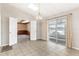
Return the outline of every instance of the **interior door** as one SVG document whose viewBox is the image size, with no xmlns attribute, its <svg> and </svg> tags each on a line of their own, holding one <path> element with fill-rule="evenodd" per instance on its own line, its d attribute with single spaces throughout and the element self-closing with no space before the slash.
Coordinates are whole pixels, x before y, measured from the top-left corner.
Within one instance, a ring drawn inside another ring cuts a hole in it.
<svg viewBox="0 0 79 59">
<path fill-rule="evenodd" d="M 36 40 L 37 38 L 37 21 L 31 21 L 31 36 L 30 34 L 31 40 Z"/>
<path fill-rule="evenodd" d="M 17 18 L 11 17 L 9 17 L 9 45 L 11 46 L 17 43 Z"/>
</svg>

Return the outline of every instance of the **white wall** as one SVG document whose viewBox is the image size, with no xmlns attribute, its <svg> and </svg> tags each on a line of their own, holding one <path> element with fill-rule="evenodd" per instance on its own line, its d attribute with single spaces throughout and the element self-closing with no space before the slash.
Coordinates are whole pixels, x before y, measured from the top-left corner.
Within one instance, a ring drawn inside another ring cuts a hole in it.
<svg viewBox="0 0 79 59">
<path fill-rule="evenodd" d="M 47 20 L 43 20 L 45 19 L 41 20 L 37 20 L 37 41 L 38 39 L 47 40 Z"/>
<path fill-rule="evenodd" d="M 42 24 L 41 20 L 37 20 L 37 32 L 36 30 L 37 34 L 37 40 L 40 39 L 42 39 L 41 35 L 42 31 L 41 32 L 42 28 L 42 26 L 41 28 Z"/>
<path fill-rule="evenodd" d="M 41 30 L 42 28 L 41 32 L 41 36 L 43 40 L 47 40 L 47 27 L 48 29 L 47 24 L 47 20 L 43 20 L 41 26 Z"/>
<path fill-rule="evenodd" d="M 34 20 L 36 21 L 31 21 L 31 25 L 30 23 L 31 27 L 31 32 L 30 30 L 31 34 L 30 32 L 31 36 L 31 40 L 35 40 L 44 39 L 46 40 L 46 38 L 44 38 L 45 36 L 46 35 L 45 33 L 45 30 L 42 32 L 42 28 L 45 29 L 48 29 L 43 26 L 44 27 L 42 27 L 42 23 L 46 23 L 44 22 L 43 22 L 40 20 Z M 45 35 L 43 35 L 44 37 L 42 39 L 42 35 L 42 34 L 45 34 Z"/>
<path fill-rule="evenodd" d="M 2 39 L 1 42 L 2 46 L 7 45 L 9 42 L 9 17 L 14 17 L 20 19 L 32 19 L 28 16 L 31 16 L 26 13 L 12 6 L 6 4 L 2 4 L 2 6 L 1 13 L 2 11 L 1 16 L 1 24 L 2 22 L 1 27 L 1 31 L 2 29 L 1 34 L 2 35 L 1 38 Z"/>
<path fill-rule="evenodd" d="M 1 4 L 0 6 L 0 47 L 1 45 Z"/>
<path fill-rule="evenodd" d="M 1 15 L 0 17 L 0 47 L 1 45 Z"/>
<path fill-rule="evenodd" d="M 79 9 L 78 9 L 72 12 L 72 28 L 73 34 L 73 38 L 72 43 L 73 41 L 72 45 L 74 48 L 78 48 L 79 50 Z"/>
</svg>

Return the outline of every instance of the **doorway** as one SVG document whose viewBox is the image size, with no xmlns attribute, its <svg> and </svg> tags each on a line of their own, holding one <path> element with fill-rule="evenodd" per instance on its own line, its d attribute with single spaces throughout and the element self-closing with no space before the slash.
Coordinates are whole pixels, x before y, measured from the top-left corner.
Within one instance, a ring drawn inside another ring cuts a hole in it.
<svg viewBox="0 0 79 59">
<path fill-rule="evenodd" d="M 18 43 L 19 42 L 30 40 L 36 40 L 36 36 L 37 30 L 36 32 L 37 26 L 37 21 L 33 21 L 29 20 L 31 21 L 27 20 L 20 20 L 19 22 L 18 18 L 10 17 L 9 18 L 9 46 L 11 46 Z M 21 28 L 19 29 L 17 28 L 19 28 L 18 24 L 21 24 Z"/>
<path fill-rule="evenodd" d="M 30 40 L 30 22 L 27 20 L 21 20 L 21 21 L 17 23 L 17 38 L 18 42 L 21 42 L 25 41 Z"/>
</svg>

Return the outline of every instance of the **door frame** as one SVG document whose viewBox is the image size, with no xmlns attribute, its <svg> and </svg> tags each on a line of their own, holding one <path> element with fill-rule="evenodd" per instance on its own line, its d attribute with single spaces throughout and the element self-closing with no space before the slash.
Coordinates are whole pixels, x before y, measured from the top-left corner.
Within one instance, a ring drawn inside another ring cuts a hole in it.
<svg viewBox="0 0 79 59">
<path fill-rule="evenodd" d="M 72 48 L 72 35 L 73 37 L 72 32 L 72 14 L 71 13 L 67 15 L 64 15 L 52 18 L 53 19 L 54 19 L 66 16 L 67 18 L 67 20 L 66 23 L 67 21 L 66 26 L 66 47 L 68 48 Z M 47 40 L 49 40 L 49 36 L 48 29 L 49 31 L 48 26 L 48 21 L 52 19 L 48 19 L 47 24 Z"/>
</svg>

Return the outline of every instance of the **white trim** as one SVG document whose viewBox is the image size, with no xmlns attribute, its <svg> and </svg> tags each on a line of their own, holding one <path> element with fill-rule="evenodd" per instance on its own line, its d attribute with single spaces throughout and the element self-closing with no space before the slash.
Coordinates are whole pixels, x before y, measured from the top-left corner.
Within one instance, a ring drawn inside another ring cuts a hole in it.
<svg viewBox="0 0 79 59">
<path fill-rule="evenodd" d="M 3 44 L 5 45 L 1 45 L 1 47 L 9 45 L 10 44 Z"/>
<path fill-rule="evenodd" d="M 79 50 L 79 48 L 76 47 L 72 47 L 72 49 L 74 49 Z"/>
</svg>

